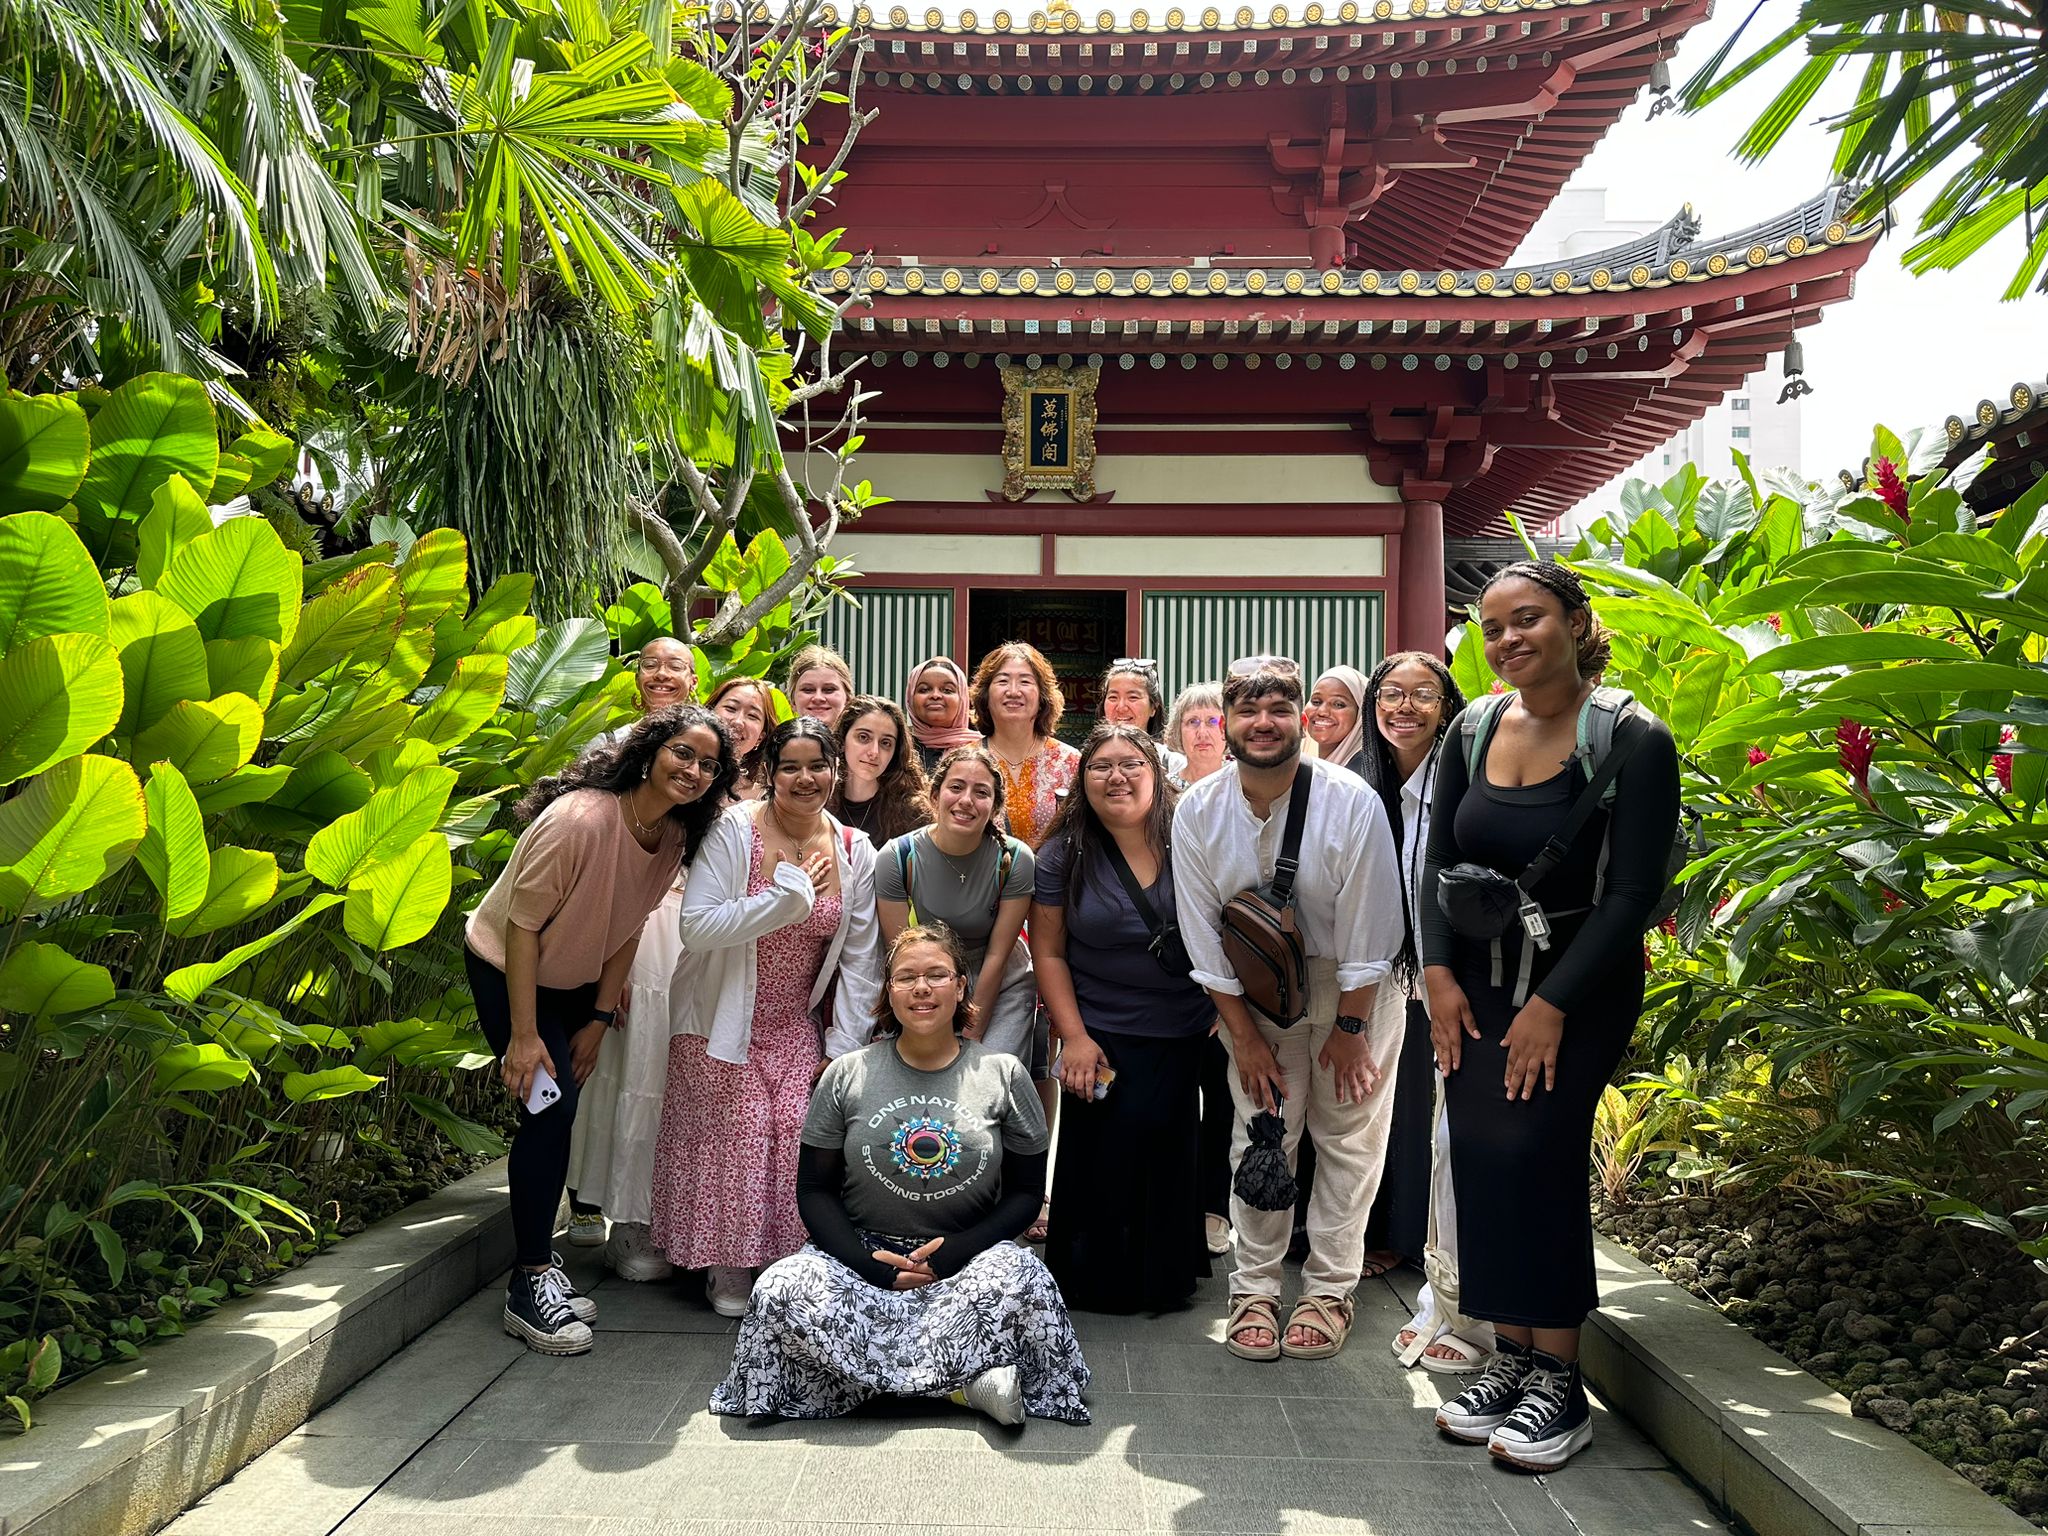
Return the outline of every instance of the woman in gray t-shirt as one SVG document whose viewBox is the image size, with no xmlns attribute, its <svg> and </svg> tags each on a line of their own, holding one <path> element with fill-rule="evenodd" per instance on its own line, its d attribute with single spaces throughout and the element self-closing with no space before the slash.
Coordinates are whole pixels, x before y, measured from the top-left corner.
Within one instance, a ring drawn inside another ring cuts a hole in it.
<svg viewBox="0 0 2048 1536">
<path fill-rule="evenodd" d="M 885 944 L 913 924 L 944 924 L 965 949 L 970 996 L 980 1017 L 967 1036 L 994 1051 L 1029 1062 L 1037 995 L 1029 951 L 1019 940 L 1034 889 L 1035 861 L 1029 846 L 1003 832 L 1004 788 L 996 758 L 985 746 L 975 744 L 952 748 L 941 757 L 931 780 L 932 824 L 888 841 L 877 855 L 875 874 L 878 919 Z"/>
<path fill-rule="evenodd" d="M 1086 1424 L 1088 1372 L 1057 1285 L 1039 1257 L 1013 1240 L 1035 1213 L 1044 1190 L 1049 1136 L 1033 1085 L 1021 1064 L 962 1037 L 974 1018 L 959 941 L 943 927 L 912 927 L 891 942 L 877 1022 L 883 1038 L 828 1065 L 813 1094 L 798 1161 L 798 1205 L 811 1242 L 760 1275 L 738 1334 L 732 1368 L 709 1402 L 714 1413 L 809 1418 L 838 1416 L 879 1394 L 949 1398 L 1013 1425 L 1029 1414 Z"/>
</svg>

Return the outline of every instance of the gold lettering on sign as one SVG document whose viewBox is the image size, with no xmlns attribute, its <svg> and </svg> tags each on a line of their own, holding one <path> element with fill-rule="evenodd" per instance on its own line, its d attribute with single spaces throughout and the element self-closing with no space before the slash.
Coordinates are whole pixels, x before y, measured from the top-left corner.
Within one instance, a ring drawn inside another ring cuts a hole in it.
<svg viewBox="0 0 2048 1536">
<path fill-rule="evenodd" d="M 1095 494 L 1094 484 L 1097 371 L 1091 368 L 1045 369 L 1011 366 L 1001 372 L 1005 388 L 1003 498 L 1015 502 L 1040 489 L 1063 490 L 1078 500 L 1091 500 Z"/>
</svg>

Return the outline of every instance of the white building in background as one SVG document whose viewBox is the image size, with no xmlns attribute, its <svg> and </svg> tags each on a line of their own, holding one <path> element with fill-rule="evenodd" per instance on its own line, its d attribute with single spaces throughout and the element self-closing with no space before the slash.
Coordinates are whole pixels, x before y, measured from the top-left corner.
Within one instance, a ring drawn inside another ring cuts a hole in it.
<svg viewBox="0 0 2048 1536">
<path fill-rule="evenodd" d="M 1732 473 L 1734 451 L 1743 452 L 1758 470 L 1778 466 L 1800 467 L 1802 454 L 1800 403 L 1778 401 L 1784 383 L 1781 358 L 1773 356 L 1764 367 L 1694 424 L 1654 450 L 1550 526 L 1556 531 L 1576 530 L 1617 506 L 1620 487 L 1631 479 L 1665 482 L 1685 463 L 1694 463 L 1716 478 Z M 1566 260 L 1613 246 L 1655 231 L 1662 221 L 1628 220 L 1608 216 L 1605 187 L 1569 188 L 1558 196 L 1531 230 L 1513 259 L 1516 265 Z"/>
</svg>

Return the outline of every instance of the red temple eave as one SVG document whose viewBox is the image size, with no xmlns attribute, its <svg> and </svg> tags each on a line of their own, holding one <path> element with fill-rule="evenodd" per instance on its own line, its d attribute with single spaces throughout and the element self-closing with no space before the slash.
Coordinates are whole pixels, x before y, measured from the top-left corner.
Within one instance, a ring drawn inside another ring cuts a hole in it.
<svg viewBox="0 0 2048 1536">
<path fill-rule="evenodd" d="M 1834 218 L 1853 193 L 1840 187 L 1772 223 L 1719 240 L 1690 241 L 1660 264 L 1615 260 L 1641 254 L 1641 242 L 1555 267 L 1518 272 L 1321 273 L 1295 268 L 993 271 L 874 268 L 862 282 L 882 281 L 842 322 L 841 347 L 869 349 L 888 369 L 878 421 L 942 418 L 945 397 L 967 386 L 934 370 L 990 357 L 1150 372 L 1159 416 L 1224 422 L 1247 386 L 1229 377 L 1258 368 L 1256 399 L 1267 416 L 1354 422 L 1376 479 L 1410 497 L 1442 502 L 1448 533 L 1505 532 L 1505 508 L 1540 521 L 1561 513 L 1723 398 L 1833 304 L 1847 298 L 1877 230 Z"/>
</svg>

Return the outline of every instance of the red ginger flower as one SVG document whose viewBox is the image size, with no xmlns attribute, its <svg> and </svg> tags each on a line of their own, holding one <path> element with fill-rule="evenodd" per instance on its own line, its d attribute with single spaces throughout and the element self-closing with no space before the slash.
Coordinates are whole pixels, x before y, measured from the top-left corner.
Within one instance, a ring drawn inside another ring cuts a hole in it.
<svg viewBox="0 0 2048 1536">
<path fill-rule="evenodd" d="M 1769 760 L 1770 754 L 1755 746 L 1750 746 L 1747 755 L 1749 765 L 1753 767 L 1761 765 Z"/>
<path fill-rule="evenodd" d="M 1844 717 L 1838 726 L 1836 734 L 1841 770 L 1851 778 L 1857 789 L 1867 797 L 1869 793 L 1868 776 L 1873 762 L 1876 739 L 1871 729 Z"/>
<path fill-rule="evenodd" d="M 1901 479 L 1897 465 L 1888 458 L 1879 458 L 1874 464 L 1872 474 L 1873 487 L 1884 504 L 1903 522 L 1910 522 L 1907 488 Z"/>
<path fill-rule="evenodd" d="M 1999 752 L 1992 757 L 1991 764 L 1994 775 L 2005 792 L 2010 793 L 2013 787 L 2013 754 L 2009 752 Z M 2001 745 L 2015 741 L 2016 733 L 2013 727 L 2007 726 L 2001 730 Z"/>
<path fill-rule="evenodd" d="M 1775 632 L 1782 633 L 1783 627 L 1781 615 L 1773 614 L 1767 616 L 1766 621 Z"/>
</svg>

